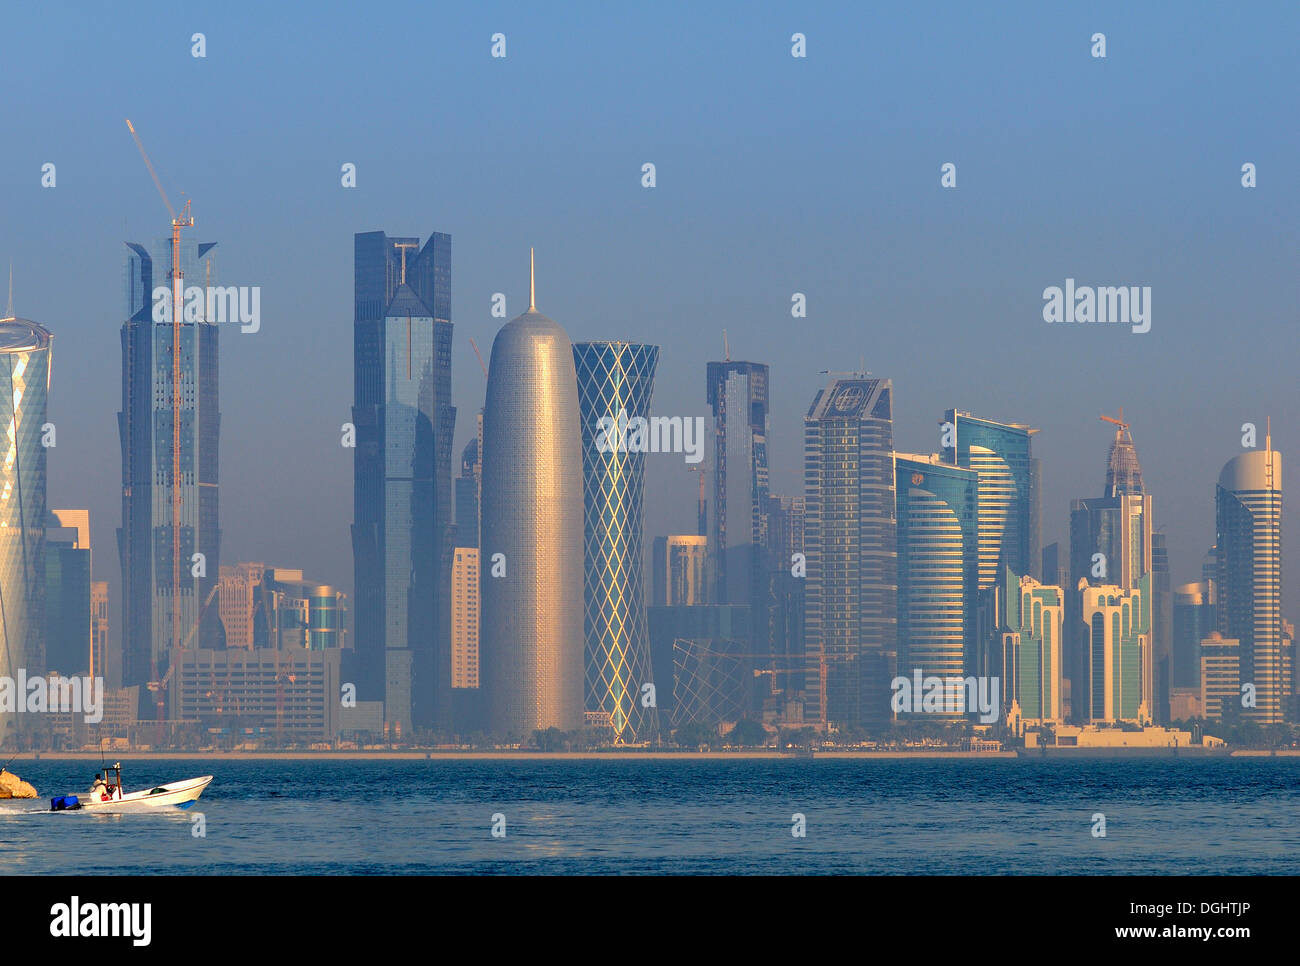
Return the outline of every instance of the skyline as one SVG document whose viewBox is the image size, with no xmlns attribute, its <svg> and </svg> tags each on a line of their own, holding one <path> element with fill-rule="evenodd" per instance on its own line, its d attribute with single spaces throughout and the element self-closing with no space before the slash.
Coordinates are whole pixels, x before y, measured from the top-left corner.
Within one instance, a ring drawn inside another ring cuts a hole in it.
<svg viewBox="0 0 1300 966">
<path fill-rule="evenodd" d="M 708 417 L 699 368 L 720 357 L 726 328 L 734 357 L 771 366 L 770 489 L 799 492 L 802 414 L 827 369 L 857 359 L 897 388 L 895 440 L 902 451 L 938 451 L 936 424 L 948 407 L 1038 427 L 1034 454 L 1044 462 L 1043 543 L 1067 540 L 1069 501 L 1094 494 L 1109 432 L 1095 418 L 1124 406 L 1169 538 L 1174 584 L 1194 581 L 1213 536 L 1213 479 L 1239 448 L 1240 425 L 1274 416 L 1274 446 L 1286 455 L 1293 435 L 1286 354 L 1266 349 L 1290 334 L 1289 278 L 1299 145 L 1279 117 L 1295 71 L 1279 30 L 1213 12 L 1171 33 L 1157 11 L 996 11 L 958 12 L 920 29 L 892 10 L 866 16 L 835 8 L 734 23 L 712 10 L 632 26 L 622 14 L 595 10 L 584 28 L 560 28 L 528 13 L 447 13 L 449 68 L 476 86 L 474 98 L 440 98 L 435 124 L 416 129 L 402 158 L 367 162 L 391 117 L 381 108 L 339 133 L 330 113 L 379 91 L 364 75 L 319 76 L 309 94 L 290 74 L 342 40 L 379 27 L 326 18 L 308 26 L 268 10 L 260 32 L 240 32 L 236 59 L 225 11 L 207 13 L 208 59 L 190 58 L 187 27 L 145 16 L 123 51 L 88 39 L 105 21 L 95 12 L 59 31 L 26 10 L 12 16 L 32 42 L 15 52 L 15 104 L 48 104 L 47 113 L 0 108 L 23 151 L 0 158 L 15 271 L 15 310 L 56 334 L 50 417 L 62 430 L 50 463 L 50 504 L 90 508 L 93 546 L 110 549 L 120 517 L 115 411 L 120 272 L 122 240 L 162 236 L 165 216 L 120 121 L 133 116 L 170 191 L 192 197 L 198 237 L 219 238 L 222 279 L 265 287 L 262 331 L 222 333 L 222 557 L 312 564 L 312 575 L 354 593 L 350 555 L 351 462 L 336 432 L 349 411 L 348 235 L 376 228 L 457 236 L 452 401 L 460 412 L 453 453 L 469 440 L 484 391 L 468 339 L 484 344 L 504 321 L 489 316 L 491 293 L 504 292 L 514 315 L 524 296 L 517 252 L 538 242 L 548 303 L 575 341 L 613 339 L 662 345 L 656 398 L 682 401 L 672 415 Z M 1152 331 L 1043 323 L 1041 291 L 1070 277 L 1086 283 L 1152 285 Z M 647 460 L 646 536 L 694 532 L 694 478 L 672 459 Z M 145 83 L 133 46 L 172 52 L 176 90 Z M 592 93 L 573 64 L 626 60 L 631 79 Z M 78 286 L 62 286 L 67 244 L 43 226 L 78 223 Z M 96 577 L 111 581 L 114 637 L 120 642 L 122 584 L 114 559 L 100 549 Z M 233 166 L 198 148 L 211 142 L 240 145 L 248 130 L 260 132 Z M 1104 63 L 1085 56 L 1095 21 L 1104 21 L 1111 47 Z M 83 93 L 75 141 L 55 91 Z M 492 62 L 487 37 L 500 26 L 511 38 L 508 58 Z M 1296 601 L 1297 551 L 1284 546 L 1287 600 Z M 562 105 L 580 90 L 592 109 L 579 126 Z M 205 124 L 176 123 L 173 108 L 189 97 Z M 339 163 L 358 163 L 355 197 L 339 186 Z M 808 60 L 789 57 L 789 33 L 808 33 Z M 1239 186 L 1242 162 L 1259 164 L 1259 188 Z M 40 188 L 40 163 L 58 162 L 57 188 Z M 958 164 L 958 188 L 940 189 L 940 164 Z M 789 316 L 792 292 L 808 294 L 808 319 Z M 658 164 L 658 187 L 640 188 L 640 163 Z M 846 96 L 886 88 L 900 105 Z M 772 271 L 771 240 L 780 239 L 783 261 Z M 247 86 L 272 84 L 250 107 Z M 537 82 L 520 96 L 520 70 Z M 290 125 L 272 120 L 291 103 Z M 285 30 L 304 40 L 283 50 Z"/>
</svg>

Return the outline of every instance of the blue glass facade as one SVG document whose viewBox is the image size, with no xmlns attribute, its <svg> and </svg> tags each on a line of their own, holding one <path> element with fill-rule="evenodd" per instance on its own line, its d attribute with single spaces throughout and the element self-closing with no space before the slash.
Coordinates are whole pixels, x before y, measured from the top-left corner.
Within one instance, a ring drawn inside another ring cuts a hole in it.
<svg viewBox="0 0 1300 966">
<path fill-rule="evenodd" d="M 218 325 L 209 321 L 181 322 L 177 346 L 173 347 L 173 322 L 153 322 L 153 289 L 171 286 L 172 242 L 170 237 L 158 241 L 151 251 L 136 243 L 127 243 L 124 284 L 127 314 L 122 329 L 122 408 L 118 417 L 122 456 L 122 525 L 117 532 L 124 587 L 123 685 L 143 684 L 164 672 L 168 647 L 189 634 L 200 617 L 201 605 L 219 575 L 221 533 L 219 525 L 218 453 L 220 422 L 218 386 Z M 180 263 L 186 285 L 215 286 L 214 244 L 181 240 Z M 179 477 L 173 480 L 173 354 L 180 357 Z M 173 601 L 173 488 L 180 489 L 179 549 L 180 596 Z M 214 611 L 196 636 L 201 646 L 212 646 L 212 634 L 221 635 Z M 203 576 L 194 576 L 195 553 L 204 554 Z"/>
<path fill-rule="evenodd" d="M 434 232 L 420 249 L 417 238 L 393 238 L 379 231 L 355 235 L 354 420 L 356 431 L 353 540 L 356 596 L 355 644 L 360 670 L 357 694 L 364 700 L 384 700 L 386 721 L 403 729 L 445 727 L 450 710 L 450 651 L 447 621 L 451 514 L 451 447 L 456 411 L 451 405 L 450 236 Z"/>
<path fill-rule="evenodd" d="M 582 433 L 584 509 L 586 711 L 608 713 L 617 742 L 645 741 L 656 728 L 655 708 L 643 708 L 639 693 L 643 684 L 652 683 L 643 573 L 643 511 L 645 452 L 629 452 L 615 432 L 615 447 L 598 446 L 598 421 L 647 418 L 658 356 L 657 346 L 610 342 L 586 342 L 573 345 Z"/>
<path fill-rule="evenodd" d="M 895 456 L 897 507 L 899 602 L 898 613 L 899 653 L 898 674 L 910 677 L 919 668 L 923 676 L 964 677 L 975 661 L 975 610 L 979 572 L 978 533 L 978 473 L 921 456 Z"/>
</svg>

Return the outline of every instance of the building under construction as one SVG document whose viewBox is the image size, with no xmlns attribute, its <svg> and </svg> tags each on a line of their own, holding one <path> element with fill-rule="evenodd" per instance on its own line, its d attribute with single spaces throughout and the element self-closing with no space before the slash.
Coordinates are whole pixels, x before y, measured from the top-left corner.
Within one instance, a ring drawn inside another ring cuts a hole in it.
<svg viewBox="0 0 1300 966">
<path fill-rule="evenodd" d="M 117 534 L 124 586 L 123 685 L 143 685 L 165 673 L 168 648 L 187 638 L 219 573 L 220 549 L 218 470 L 219 419 L 218 390 L 218 328 L 214 322 L 153 321 L 152 293 L 156 287 L 170 287 L 174 238 L 163 238 L 151 248 L 128 241 L 125 269 L 126 320 L 122 326 L 122 409 L 118 416 L 122 459 L 122 524 Z M 187 284 L 216 284 L 212 244 L 185 240 L 179 242 L 179 262 Z M 220 629 L 216 608 L 207 608 L 207 624 L 196 636 L 207 647 L 219 643 Z M 180 415 L 175 426 L 174 400 Z"/>
</svg>

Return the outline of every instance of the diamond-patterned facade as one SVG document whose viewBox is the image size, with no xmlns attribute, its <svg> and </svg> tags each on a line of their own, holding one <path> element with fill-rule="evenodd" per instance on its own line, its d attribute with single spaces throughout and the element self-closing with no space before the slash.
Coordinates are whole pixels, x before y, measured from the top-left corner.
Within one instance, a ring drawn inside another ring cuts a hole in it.
<svg viewBox="0 0 1300 966">
<path fill-rule="evenodd" d="M 618 743 L 646 741 L 657 732 L 656 708 L 643 706 L 642 685 L 652 683 L 642 561 L 643 504 L 645 452 L 627 450 L 621 429 L 627 420 L 647 418 L 659 351 L 657 346 L 616 342 L 575 343 L 574 353 L 582 428 L 584 496 L 586 711 L 607 714 Z M 601 419 L 613 421 L 613 430 L 602 431 Z"/>
</svg>

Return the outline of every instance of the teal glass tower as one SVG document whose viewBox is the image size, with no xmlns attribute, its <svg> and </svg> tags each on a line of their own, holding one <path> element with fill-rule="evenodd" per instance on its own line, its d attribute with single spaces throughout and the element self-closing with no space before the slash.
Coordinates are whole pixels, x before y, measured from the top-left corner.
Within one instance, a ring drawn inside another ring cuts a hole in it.
<svg viewBox="0 0 1300 966">
<path fill-rule="evenodd" d="M 897 503 L 899 676 L 909 676 L 919 670 L 923 676 L 964 677 L 974 661 L 975 611 L 979 571 L 978 536 L 978 472 L 942 463 L 938 457 L 895 454 Z"/>
<path fill-rule="evenodd" d="M 655 708 L 641 706 L 641 686 L 652 682 L 643 572 L 643 501 L 646 452 L 629 450 L 617 427 L 628 421 L 630 439 L 639 427 L 632 421 L 647 419 L 658 357 L 658 346 L 617 342 L 582 342 L 573 345 L 582 433 L 584 512 L 585 695 L 587 712 L 608 715 L 617 743 L 644 741 L 656 731 Z M 598 431 L 602 420 L 612 421 L 616 428 L 612 434 Z"/>
</svg>

